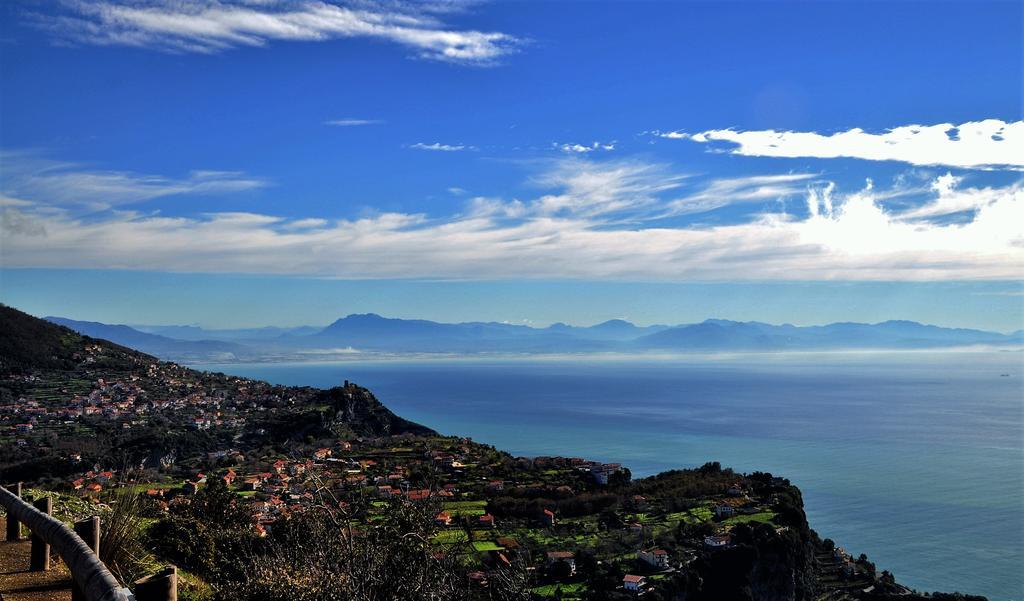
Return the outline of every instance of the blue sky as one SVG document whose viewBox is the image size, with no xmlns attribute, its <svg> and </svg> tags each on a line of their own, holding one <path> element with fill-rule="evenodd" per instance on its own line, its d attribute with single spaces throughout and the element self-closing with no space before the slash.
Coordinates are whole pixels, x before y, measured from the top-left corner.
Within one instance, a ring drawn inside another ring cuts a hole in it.
<svg viewBox="0 0 1024 601">
<path fill-rule="evenodd" d="M 0 7 L 0 168 L 2 300 L 32 312 L 136 323 L 199 323 L 210 326 L 322 323 L 354 310 L 434 318 L 586 323 L 624 315 L 642 323 L 694 321 L 709 316 L 797 323 L 898 318 L 1008 330 L 1024 327 L 1024 224 L 1021 3 L 780 3 L 479 3 L 323 2 L 284 0 L 184 4 L 167 0 L 69 2 L 9 2 Z"/>
</svg>

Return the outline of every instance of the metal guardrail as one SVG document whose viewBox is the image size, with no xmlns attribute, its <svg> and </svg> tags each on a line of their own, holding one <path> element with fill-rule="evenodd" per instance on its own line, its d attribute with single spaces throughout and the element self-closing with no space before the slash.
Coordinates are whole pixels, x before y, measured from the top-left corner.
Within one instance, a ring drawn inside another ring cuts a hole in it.
<svg viewBox="0 0 1024 601">
<path fill-rule="evenodd" d="M 121 585 L 82 538 L 62 522 L 32 506 L 4 487 L 0 485 L 0 505 L 6 509 L 9 521 L 13 519 L 27 526 L 33 534 L 55 550 L 69 568 L 73 578 L 87 601 L 136 601 L 131 591 Z"/>
</svg>

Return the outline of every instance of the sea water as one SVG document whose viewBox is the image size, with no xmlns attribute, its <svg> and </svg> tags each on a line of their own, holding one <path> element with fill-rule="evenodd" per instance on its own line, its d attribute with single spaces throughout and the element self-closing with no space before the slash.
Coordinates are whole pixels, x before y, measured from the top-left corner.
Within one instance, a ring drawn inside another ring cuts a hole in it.
<svg viewBox="0 0 1024 601">
<path fill-rule="evenodd" d="M 759 354 L 658 357 L 587 356 L 484 359 L 477 358 L 405 359 L 319 363 L 199 365 L 195 367 L 292 385 L 333 386 L 347 379 L 369 388 L 395 413 L 446 434 L 468 436 L 518 455 L 564 455 L 624 463 L 637 477 L 714 460 L 742 471 L 768 471 L 788 478 L 802 489 L 810 526 L 856 555 L 865 552 L 879 569 L 892 571 L 899 581 L 920 590 L 958 591 L 986 595 L 993 601 L 1024 600 L 1024 425 L 1024 356 L 1019 352 L 881 352 L 871 353 Z"/>
</svg>

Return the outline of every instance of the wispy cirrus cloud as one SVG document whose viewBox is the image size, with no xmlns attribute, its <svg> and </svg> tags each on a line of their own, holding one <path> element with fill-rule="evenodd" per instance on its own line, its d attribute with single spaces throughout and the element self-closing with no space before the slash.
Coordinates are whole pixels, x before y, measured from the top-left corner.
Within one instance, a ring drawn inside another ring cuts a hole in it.
<svg viewBox="0 0 1024 601">
<path fill-rule="evenodd" d="M 596 216 L 627 212 L 635 218 L 637 212 L 655 207 L 665 193 L 679 189 L 688 175 L 675 172 L 667 165 L 633 160 L 626 160 L 607 162 L 596 162 L 575 158 L 557 161 L 546 171 L 531 180 L 538 186 L 557 190 L 557 192 L 543 195 L 528 205 L 539 215 L 555 215 Z"/>
<path fill-rule="evenodd" d="M 408 147 L 413 149 L 429 151 L 452 152 L 456 152 L 466 150 L 474 150 L 473 146 L 462 144 L 444 144 L 439 142 L 429 143 L 418 142 L 409 145 Z"/>
<path fill-rule="evenodd" d="M 962 124 L 912 125 L 898 127 L 879 133 L 870 133 L 858 128 L 830 134 L 768 130 L 744 131 L 732 129 L 721 129 L 692 133 L 678 131 L 654 133 L 662 138 L 687 140 L 708 144 L 724 143 L 735 145 L 726 151 L 738 155 L 794 158 L 799 157 L 832 158 L 844 157 L 880 161 L 899 161 L 917 165 L 934 165 L 974 169 L 1005 168 L 1024 169 L 1024 121 L 1006 122 L 996 118 Z"/>
<path fill-rule="evenodd" d="M 320 42 L 345 38 L 370 38 L 386 40 L 412 49 L 417 57 L 463 64 L 488 65 L 517 50 L 523 43 L 522 39 L 507 33 L 461 29 L 447 25 L 438 17 L 446 12 L 431 4 L 360 1 L 341 3 L 313 0 L 213 0 L 209 2 L 182 2 L 178 0 L 65 0 L 58 15 L 36 16 L 36 23 L 66 41 L 85 44 L 133 46 L 174 52 L 215 53 L 242 46 L 264 46 L 274 41 Z"/>
<path fill-rule="evenodd" d="M 322 124 L 339 127 L 355 127 L 362 126 L 383 124 L 384 120 L 372 119 L 342 118 L 344 119 L 337 119 L 324 121 Z"/>
<path fill-rule="evenodd" d="M 808 181 L 815 178 L 815 174 L 798 173 L 788 174 L 715 179 L 708 183 L 704 188 L 672 201 L 667 205 L 668 213 L 677 215 L 707 212 L 732 204 L 757 202 L 789 198 L 806 193 Z"/>
<path fill-rule="evenodd" d="M 195 170 L 182 177 L 171 177 L 125 171 L 101 170 L 77 163 L 51 160 L 36 153 L 3 151 L 0 155 L 3 165 L 3 175 L 0 191 L 4 197 L 16 201 L 4 204 L 29 204 L 38 202 L 49 206 L 74 207 L 98 210 L 170 196 L 188 194 L 219 194 L 239 192 L 261 188 L 268 185 L 268 181 L 236 171 Z"/>
<path fill-rule="evenodd" d="M 744 184 L 734 179 L 696 182 L 664 165 L 648 165 L 637 161 L 600 163 L 573 159 L 550 167 L 532 182 L 545 192 L 528 200 L 473 199 L 462 214 L 442 216 L 390 212 L 360 219 L 287 218 L 256 213 L 211 213 L 185 218 L 112 211 L 100 219 L 82 219 L 66 212 L 47 212 L 36 206 L 4 206 L 0 219 L 5 266 L 134 269 L 219 272 L 294 274 L 340 278 L 599 279 L 662 281 L 725 280 L 1020 280 L 1024 275 L 1024 191 L 1020 183 L 1000 188 L 968 188 L 961 181 L 937 180 L 917 207 L 938 206 L 959 194 L 958 204 L 975 206 L 968 219 L 952 223 L 928 218 L 938 210 L 892 209 L 886 207 L 887 192 L 868 187 L 848 192 L 803 174 L 758 177 Z M 770 210 L 724 225 L 680 224 L 662 217 L 690 186 L 710 196 L 748 189 L 756 197 L 758 187 L 805 185 L 805 212 Z"/>
</svg>

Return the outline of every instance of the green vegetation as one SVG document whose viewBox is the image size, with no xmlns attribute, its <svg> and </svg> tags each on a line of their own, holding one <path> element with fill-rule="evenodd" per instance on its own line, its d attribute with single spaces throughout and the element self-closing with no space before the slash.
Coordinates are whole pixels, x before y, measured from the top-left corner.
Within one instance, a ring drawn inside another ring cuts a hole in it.
<svg viewBox="0 0 1024 601">
<path fill-rule="evenodd" d="M 461 530 L 449 529 L 451 530 L 442 530 L 433 535 L 431 540 L 433 544 L 440 546 L 445 546 L 465 543 L 469 543 L 469 537 L 465 531 Z"/>
<path fill-rule="evenodd" d="M 586 583 L 560 583 L 544 585 L 531 589 L 531 592 L 541 597 L 547 598 L 552 597 L 559 597 L 563 599 L 580 598 L 581 595 L 587 591 Z"/>
<path fill-rule="evenodd" d="M 474 501 L 467 501 L 447 502 L 443 503 L 443 509 L 454 517 L 461 517 L 466 516 L 473 517 L 485 515 L 487 502 L 486 500 L 476 500 Z"/>
<path fill-rule="evenodd" d="M 747 515 L 739 515 L 731 517 L 723 521 L 723 524 L 730 525 L 755 523 L 760 523 L 771 524 L 776 514 L 770 511 L 765 511 Z"/>
<path fill-rule="evenodd" d="M 499 546 L 492 541 L 484 540 L 486 541 L 474 541 L 472 545 L 475 551 L 481 552 L 494 551 L 503 551 L 504 547 Z"/>
</svg>

